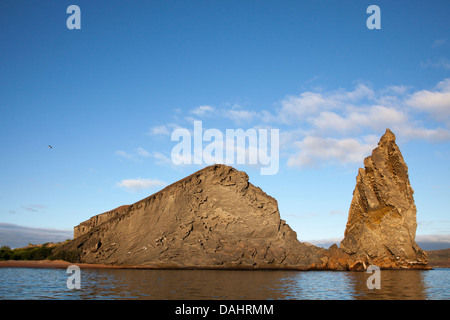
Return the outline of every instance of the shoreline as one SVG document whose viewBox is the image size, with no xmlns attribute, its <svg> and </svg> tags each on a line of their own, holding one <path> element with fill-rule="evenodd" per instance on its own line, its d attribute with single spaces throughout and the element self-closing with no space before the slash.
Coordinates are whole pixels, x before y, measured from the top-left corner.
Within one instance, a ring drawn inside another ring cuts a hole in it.
<svg viewBox="0 0 450 320">
<path fill-rule="evenodd" d="M 190 267 L 184 268 L 164 266 L 165 267 L 160 266 L 126 265 L 111 265 L 101 264 L 79 263 L 73 263 L 61 260 L 4 260 L 0 262 L 0 269 L 3 268 L 63 268 L 65 269 L 71 265 L 75 265 L 81 268 L 100 269 L 136 269 L 163 270 L 169 269 L 174 270 L 248 270 L 281 270 L 281 268 L 267 268 L 258 269 L 233 267 L 225 268 L 215 268 L 211 267 L 197 268 Z M 441 268 L 450 268 L 450 265 L 446 263 L 432 263 L 427 265 L 430 269 Z M 291 268 L 282 269 L 282 270 L 299 271 L 309 271 Z M 414 269 L 397 269 L 400 270 L 414 270 Z M 397 270 L 396 268 L 391 270 Z M 320 271 L 319 269 L 314 271 Z M 415 269 L 420 270 L 422 269 Z"/>
<path fill-rule="evenodd" d="M 213 266 L 205 266 L 201 267 L 197 266 L 190 266 L 182 267 L 175 265 L 112 265 L 102 264 L 80 263 L 73 263 L 61 260 L 2 260 L 0 263 L 0 269 L 3 268 L 66 268 L 72 265 L 75 265 L 81 268 L 102 269 L 124 269 L 147 270 L 220 270 L 257 271 L 277 270 L 294 271 L 308 271 L 311 269 L 302 269 L 291 267 L 287 267 L 283 268 L 278 266 L 270 268 L 271 267 L 261 268 L 256 268 L 237 266 L 229 266 L 225 267 Z"/>
<path fill-rule="evenodd" d="M 0 268 L 66 268 L 72 265 L 76 265 L 82 268 L 95 268 L 104 269 L 108 268 L 109 269 L 113 268 L 117 269 L 122 267 L 100 264 L 77 263 L 73 263 L 61 260 L 5 260 L 0 262 Z"/>
</svg>

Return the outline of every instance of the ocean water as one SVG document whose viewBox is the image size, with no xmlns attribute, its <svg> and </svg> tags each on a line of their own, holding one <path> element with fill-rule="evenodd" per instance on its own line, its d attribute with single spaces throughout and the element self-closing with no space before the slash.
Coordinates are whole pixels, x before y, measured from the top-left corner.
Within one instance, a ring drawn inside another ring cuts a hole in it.
<svg viewBox="0 0 450 320">
<path fill-rule="evenodd" d="M 407 299 L 422 300 L 450 300 L 450 269 L 445 268 L 426 271 L 407 270 L 397 271 L 380 270 L 380 289 L 369 289 L 367 283 L 371 274 L 363 272 L 313 271 L 240 271 L 206 270 L 141 270 L 119 269 L 80 269 L 80 289 L 68 289 L 66 280 L 72 275 L 67 273 L 65 269 L 28 268 L 0 268 L 0 299 L 61 299 L 65 300 L 96 299 L 158 299 L 176 300 L 180 299 L 197 300 L 242 300 L 290 299 L 323 300 L 355 300 L 362 299 L 379 300 Z"/>
</svg>

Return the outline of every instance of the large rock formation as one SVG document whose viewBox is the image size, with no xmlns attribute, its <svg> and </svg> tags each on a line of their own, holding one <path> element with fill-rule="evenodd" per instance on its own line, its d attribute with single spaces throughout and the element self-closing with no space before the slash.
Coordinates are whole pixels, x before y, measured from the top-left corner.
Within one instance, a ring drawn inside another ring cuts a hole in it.
<svg viewBox="0 0 450 320">
<path fill-rule="evenodd" d="M 74 228 L 75 239 L 66 246 L 66 250 L 78 249 L 81 253 L 81 262 L 140 266 L 160 268 L 242 268 L 260 269 L 283 268 L 308 269 L 319 257 L 323 249 L 299 242 L 295 232 L 280 217 L 276 200 L 248 182 L 247 174 L 225 165 L 214 165 L 203 169 L 171 185 L 151 196 L 129 206 L 123 206 L 111 211 L 98 215 L 82 223 Z"/>
<path fill-rule="evenodd" d="M 344 238 L 339 247 L 335 244 L 327 250 L 297 241 L 297 234 L 280 218 L 277 201 L 249 182 L 247 174 L 225 165 L 215 165 L 207 167 L 134 204 L 121 207 L 93 217 L 74 228 L 75 239 L 61 248 L 61 252 L 79 252 L 79 262 L 153 268 L 277 269 L 316 270 L 362 270 L 372 263 L 382 268 L 426 268 L 427 256 L 415 243 L 416 219 L 416 209 L 408 176 L 408 170 L 395 140 L 394 134 L 388 129 L 371 155 L 364 160 L 365 168 L 359 170 Z"/>
<path fill-rule="evenodd" d="M 410 184 L 407 166 L 395 141 L 395 136 L 388 128 L 370 157 L 365 158 L 364 163 L 365 168 L 359 170 L 356 180 L 356 185 L 351 204 L 344 238 L 340 245 L 341 250 L 350 255 L 350 260 L 358 260 L 366 265 L 374 264 L 384 268 L 402 268 L 423 267 L 427 262 L 427 254 L 415 243 L 416 224 L 416 208 L 413 196 L 413 190 Z"/>
</svg>

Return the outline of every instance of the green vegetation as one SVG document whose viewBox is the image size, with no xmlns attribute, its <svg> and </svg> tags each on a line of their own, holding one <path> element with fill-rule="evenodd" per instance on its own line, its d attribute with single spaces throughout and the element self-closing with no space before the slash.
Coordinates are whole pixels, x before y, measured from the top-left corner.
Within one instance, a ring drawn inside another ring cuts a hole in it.
<svg viewBox="0 0 450 320">
<path fill-rule="evenodd" d="M 51 256 L 53 249 L 46 244 L 39 246 L 34 246 L 23 248 L 11 249 L 7 246 L 0 247 L 0 260 L 42 260 L 47 259 Z"/>
<path fill-rule="evenodd" d="M 80 250 L 65 250 L 61 248 L 61 244 L 65 243 L 65 242 L 57 244 L 53 244 L 51 247 L 48 243 L 41 245 L 29 245 L 28 247 L 12 249 L 8 246 L 0 246 L 0 261 L 3 260 L 62 260 L 75 263 L 80 261 Z"/>
<path fill-rule="evenodd" d="M 61 250 L 57 249 L 56 251 L 55 249 L 51 257 L 48 258 L 51 260 L 60 260 L 67 261 L 72 263 L 76 263 L 81 262 L 80 257 L 81 253 L 80 250 Z"/>
</svg>

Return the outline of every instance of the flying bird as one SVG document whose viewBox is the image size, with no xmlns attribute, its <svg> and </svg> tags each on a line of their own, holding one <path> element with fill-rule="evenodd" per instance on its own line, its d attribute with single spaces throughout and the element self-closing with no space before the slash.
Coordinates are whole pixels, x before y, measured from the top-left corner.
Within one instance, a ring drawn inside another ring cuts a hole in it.
<svg viewBox="0 0 450 320">
<path fill-rule="evenodd" d="M 50 145 L 47 147 L 50 149 L 52 149 L 52 146 Z"/>
</svg>

